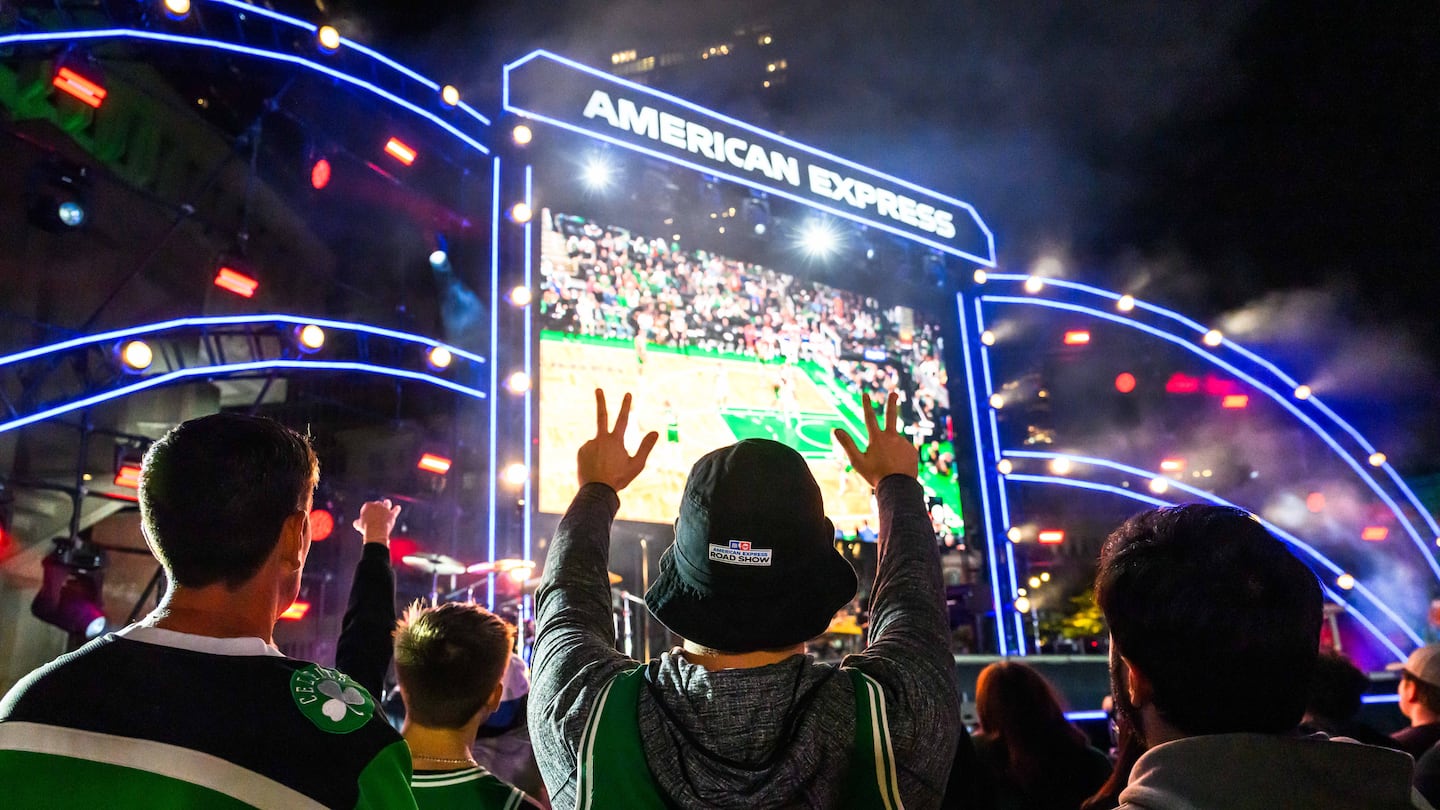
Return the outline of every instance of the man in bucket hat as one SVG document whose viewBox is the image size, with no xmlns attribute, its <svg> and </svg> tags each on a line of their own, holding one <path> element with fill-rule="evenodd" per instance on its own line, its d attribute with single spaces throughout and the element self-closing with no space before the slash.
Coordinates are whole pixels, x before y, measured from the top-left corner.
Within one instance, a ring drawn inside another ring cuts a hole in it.
<svg viewBox="0 0 1440 810">
<path fill-rule="evenodd" d="M 529 713 L 538 762 L 556 807 L 601 808 L 718 807 L 822 807 L 931 808 L 939 805 L 961 726 L 936 543 L 917 476 L 917 452 L 897 427 L 897 397 L 888 398 L 882 430 L 867 395 L 864 404 L 869 447 L 862 453 L 844 430 L 835 435 L 857 471 L 876 488 L 880 519 L 878 571 L 871 597 L 871 644 L 837 668 L 812 661 L 803 648 L 857 592 L 854 572 L 833 547 L 834 531 L 815 480 L 800 454 L 773 441 L 747 440 L 710 452 L 695 464 L 687 481 L 672 544 L 645 599 L 655 617 L 683 639 L 682 646 L 642 664 L 615 651 L 607 573 L 609 533 L 621 490 L 640 473 L 658 435 L 648 434 L 632 457 L 623 446 L 631 399 L 627 394 L 612 430 L 602 392 L 597 390 L 597 434 L 578 451 L 580 490 L 557 528 L 537 598 L 537 633 Z"/>
</svg>

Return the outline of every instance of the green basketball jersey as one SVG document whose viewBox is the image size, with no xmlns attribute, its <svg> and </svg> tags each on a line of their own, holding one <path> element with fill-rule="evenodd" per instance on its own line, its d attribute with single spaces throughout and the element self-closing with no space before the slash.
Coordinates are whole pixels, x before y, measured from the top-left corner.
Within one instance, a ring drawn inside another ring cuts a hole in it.
<svg viewBox="0 0 1440 810">
<path fill-rule="evenodd" d="M 412 776 L 411 787 L 420 810 L 530 810 L 537 807 L 523 792 L 503 781 L 481 766 L 450 771 L 418 772 Z"/>
</svg>

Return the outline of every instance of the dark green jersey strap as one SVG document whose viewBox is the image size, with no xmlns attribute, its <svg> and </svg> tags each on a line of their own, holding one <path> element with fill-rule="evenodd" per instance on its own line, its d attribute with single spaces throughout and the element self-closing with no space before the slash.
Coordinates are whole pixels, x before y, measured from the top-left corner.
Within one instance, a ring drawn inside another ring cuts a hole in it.
<svg viewBox="0 0 1440 810">
<path fill-rule="evenodd" d="M 619 674 L 600 691 L 581 737 L 577 757 L 576 810 L 610 810 L 617 807 L 638 810 L 666 810 L 670 807 L 647 769 L 638 719 L 639 697 L 644 687 L 645 667 Z M 878 683 L 856 669 L 846 669 L 854 688 L 856 700 L 855 738 L 844 793 L 844 810 L 902 810 L 883 693 Z"/>
<path fill-rule="evenodd" d="M 638 719 L 639 696 L 644 687 L 644 665 L 618 674 L 599 693 L 582 734 L 577 752 L 576 810 L 595 810 L 599 808 L 633 808 L 637 810 L 667 810 L 670 806 L 663 798 L 649 772 L 642 745 Z"/>
<path fill-rule="evenodd" d="M 843 669 L 851 677 L 856 699 L 855 741 L 851 756 L 844 807 L 854 810 L 865 808 L 882 808 L 886 810 L 904 810 L 900 796 L 895 759 L 889 731 L 884 695 L 879 683 L 856 668 Z"/>
</svg>

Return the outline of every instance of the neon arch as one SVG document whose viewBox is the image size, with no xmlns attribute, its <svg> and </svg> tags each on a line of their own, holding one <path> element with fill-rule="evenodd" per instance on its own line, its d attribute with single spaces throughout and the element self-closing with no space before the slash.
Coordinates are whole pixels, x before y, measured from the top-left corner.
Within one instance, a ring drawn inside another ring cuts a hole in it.
<svg viewBox="0 0 1440 810">
<path fill-rule="evenodd" d="M 1162 474 L 1103 459 L 1070 454 L 1029 451 L 1009 451 L 1005 457 L 1046 460 L 1065 459 L 1077 464 L 1106 468 L 1149 479 L 1166 478 Z M 1272 533 L 1336 576 L 1346 573 L 1344 569 L 1312 546 L 1260 516 L 1254 516 Z M 1357 579 L 1355 589 L 1383 613 L 1417 646 L 1423 646 L 1424 641 L 1391 607 L 1383 602 Z M 1244 509 L 1235 503 L 1202 489 L 1171 479 L 1167 479 L 1169 486 L 1217 505 Z M 1013 473 L 1005 477 L 1011 481 L 1033 481 L 1036 477 Z M 1173 502 L 1150 498 L 1158 505 L 1172 505 Z M 1069 480 L 1061 477 L 1050 476 L 1046 482 Z M 1105 491 L 1114 491 L 1120 487 L 1108 487 Z M 1078 478 L 1090 484 L 1097 484 L 1084 478 Z"/>
<path fill-rule="evenodd" d="M 1118 487 L 1077 479 L 1021 474 L 1011 474 L 1008 479 L 1022 483 L 1062 486 L 1102 492 L 1127 498 L 1156 507 L 1175 506 L 1175 503 Z M 1343 598 L 1327 583 L 1322 580 L 1321 587 L 1326 597 L 1338 604 L 1392 653 L 1397 661 L 1404 661 L 1407 657 L 1387 636 L 1357 609 Z M 1278 529 L 1262 519 L 1261 523 L 1274 533 Z"/>
<path fill-rule="evenodd" d="M 1011 594 L 1016 591 L 1015 556 L 1006 552 L 1004 570 L 999 566 L 996 535 L 1011 526 L 1006 482 L 1059 484 L 1119 494 L 1154 505 L 1163 501 L 1104 484 L 1003 474 L 996 467 L 1003 458 L 1065 458 L 1151 478 L 1163 476 L 1106 459 L 1002 449 L 995 409 L 987 404 L 994 391 L 988 348 L 979 338 L 986 328 L 983 304 L 1034 306 L 1073 313 L 1132 328 L 1187 351 L 1242 380 L 1280 405 L 1292 417 L 1311 431 L 1366 484 L 1402 526 L 1434 575 L 1440 580 L 1440 567 L 1412 517 L 1399 503 L 1407 502 L 1436 536 L 1440 536 L 1440 527 L 1387 461 L 1380 465 L 1400 496 L 1395 498 L 1365 466 L 1375 449 L 1357 430 L 1276 365 L 1225 337 L 1212 347 L 1197 340 L 1210 329 L 1174 311 L 1115 292 L 1061 279 L 1045 278 L 1040 288 L 1021 288 L 1022 294 L 974 294 L 972 310 L 962 293 L 957 300 L 980 483 L 1000 652 L 1008 655 L 1010 645 L 1001 617 L 1012 608 L 1000 592 L 1007 583 Z M 1420 643 L 1415 630 L 1359 582 L 1356 588 L 1412 641 Z M 1124 297 L 1127 305 L 1109 311 L 1066 300 L 1055 300 L 1054 289 L 1104 299 L 1118 305 Z M 1327 588 L 1327 595 L 1339 603 L 1393 653 L 1400 654 L 1392 642 L 1352 605 Z M 1339 574 L 1340 568 L 1299 539 L 1268 523 L 1267 527 L 1287 542 L 1310 553 L 1322 568 Z M 976 274 L 977 285 L 995 281 L 1016 288 L 1031 278 L 1022 274 Z M 1178 489 L 1215 503 L 1230 503 L 1214 494 L 1169 480 Z M 1023 626 L 1018 613 L 1014 613 L 1016 652 L 1025 655 Z M 1261 369 L 1253 374 L 1238 366 L 1245 360 Z M 1364 455 L 1342 445 L 1349 439 Z M 982 424 L 988 424 L 988 443 L 983 436 Z M 971 335 L 969 318 L 973 313 L 975 329 Z"/>
<path fill-rule="evenodd" d="M 281 356 L 232 362 L 211 362 L 178 368 L 141 377 L 124 385 L 84 395 L 25 414 L 17 414 L 0 423 L 2 433 L 154 388 L 185 381 L 259 371 L 340 371 L 379 375 L 425 383 L 477 400 L 490 399 L 485 391 L 429 373 L 357 360 L 307 359 Z M 285 315 L 258 315 L 254 316 L 221 316 L 178 319 L 105 332 L 48 345 L 0 357 L 0 369 L 22 362 L 78 350 L 87 350 L 130 338 L 188 329 L 203 329 L 214 326 L 238 326 L 313 325 L 424 347 L 447 349 L 454 356 L 478 365 L 486 363 L 485 358 L 468 351 L 422 336 L 359 323 Z"/>
</svg>

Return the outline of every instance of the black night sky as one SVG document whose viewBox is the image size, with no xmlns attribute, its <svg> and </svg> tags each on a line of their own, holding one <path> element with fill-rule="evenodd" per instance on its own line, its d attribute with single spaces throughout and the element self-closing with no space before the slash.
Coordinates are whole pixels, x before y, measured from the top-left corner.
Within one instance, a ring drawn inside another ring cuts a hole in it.
<svg viewBox="0 0 1440 810">
<path fill-rule="evenodd" d="M 1134 0 L 1082 6 L 1060 0 L 1007 4 L 960 2 L 854 3 L 660 2 L 464 3 L 340 0 L 324 14 L 351 33 L 462 87 L 470 98 L 496 98 L 500 64 L 535 47 L 546 47 L 602 67 L 614 49 L 698 42 L 762 20 L 772 26 L 791 70 L 784 104 L 718 84 L 709 98 L 686 89 L 693 100 L 974 203 L 997 234 L 1002 267 L 1024 271 L 1045 255 L 1059 258 L 1069 277 L 1121 288 L 1227 326 L 1227 334 L 1273 353 L 1299 372 L 1333 379 L 1327 396 L 1355 414 L 1424 428 L 1440 404 L 1440 322 L 1434 317 L 1440 282 L 1440 16 L 1432 2 L 1314 3 L 1268 0 L 1159 4 Z"/>
</svg>

